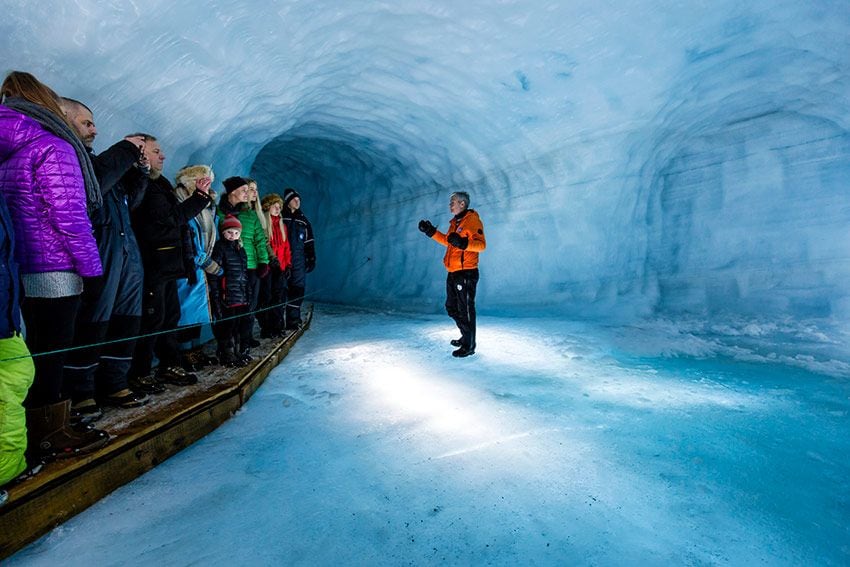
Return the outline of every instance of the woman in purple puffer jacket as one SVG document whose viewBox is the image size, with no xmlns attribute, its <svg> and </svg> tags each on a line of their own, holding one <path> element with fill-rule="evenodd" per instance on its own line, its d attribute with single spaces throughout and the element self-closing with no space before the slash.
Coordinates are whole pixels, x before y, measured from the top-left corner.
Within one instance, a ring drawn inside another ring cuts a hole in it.
<svg viewBox="0 0 850 567">
<path fill-rule="evenodd" d="M 15 257 L 19 264 L 24 294 L 22 310 L 26 328 L 26 342 L 33 355 L 71 347 L 84 279 L 102 275 L 102 267 L 86 208 L 99 207 L 102 199 L 90 162 L 81 143 L 65 119 L 52 90 L 28 73 L 11 72 L 0 88 L 0 190 L 7 203 L 15 232 Z M 35 378 L 25 401 L 30 451 L 40 457 L 70 456 L 101 446 L 109 438 L 105 433 L 94 430 L 77 432 L 69 427 L 69 400 L 63 400 L 63 368 L 65 354 L 34 357 Z"/>
</svg>

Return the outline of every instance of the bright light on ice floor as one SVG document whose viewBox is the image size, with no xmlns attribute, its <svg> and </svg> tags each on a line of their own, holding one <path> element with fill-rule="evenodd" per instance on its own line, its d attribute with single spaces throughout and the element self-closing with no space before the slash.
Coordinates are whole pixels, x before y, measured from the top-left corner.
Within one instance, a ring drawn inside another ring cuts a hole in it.
<svg viewBox="0 0 850 567">
<path fill-rule="evenodd" d="M 318 308 L 311 328 L 240 413 L 212 434 L 12 557 L 9 564 L 170 564 L 369 564 L 847 564 L 850 560 L 850 426 L 848 381 L 775 366 L 638 358 L 619 355 L 602 333 L 589 325 L 550 320 L 481 318 L 478 354 L 466 360 L 452 359 L 448 342 L 457 336 L 447 317 L 364 313 L 326 306 Z"/>
</svg>

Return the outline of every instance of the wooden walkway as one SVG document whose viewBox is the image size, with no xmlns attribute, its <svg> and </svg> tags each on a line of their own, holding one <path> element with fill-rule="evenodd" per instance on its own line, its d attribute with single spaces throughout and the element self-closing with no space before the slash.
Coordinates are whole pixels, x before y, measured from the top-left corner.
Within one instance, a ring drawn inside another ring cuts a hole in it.
<svg viewBox="0 0 850 567">
<path fill-rule="evenodd" d="M 244 404 L 288 353 L 291 347 L 309 326 L 313 312 L 309 310 L 302 328 L 277 341 L 266 340 L 253 352 L 256 360 L 246 367 L 238 370 L 218 368 L 200 373 L 198 385 L 181 388 L 170 386 L 168 392 L 154 396 L 150 403 L 140 408 L 109 412 L 95 425 L 111 433 L 112 438 L 107 445 L 95 453 L 81 457 L 56 461 L 47 465 L 34 477 L 5 488 L 9 494 L 8 501 L 0 507 L 0 559 L 5 558 L 93 504 L 114 490 L 136 478 L 215 429 Z"/>
</svg>

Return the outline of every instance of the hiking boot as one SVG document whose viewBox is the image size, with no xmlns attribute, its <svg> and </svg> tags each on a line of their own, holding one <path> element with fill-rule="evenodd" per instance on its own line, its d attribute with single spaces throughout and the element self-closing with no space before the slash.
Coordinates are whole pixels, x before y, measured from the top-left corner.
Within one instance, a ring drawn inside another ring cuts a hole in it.
<svg viewBox="0 0 850 567">
<path fill-rule="evenodd" d="M 163 369 L 159 369 L 156 375 L 156 379 L 158 382 L 180 386 L 187 386 L 196 384 L 198 380 L 197 375 L 187 372 L 182 368 L 178 366 L 172 366 Z"/>
<path fill-rule="evenodd" d="M 455 347 L 459 347 L 462 346 L 462 339 L 454 339 L 450 341 L 450 344 Z"/>
<path fill-rule="evenodd" d="M 461 358 L 470 356 L 475 353 L 475 349 L 466 347 L 462 346 L 456 350 L 451 353 L 453 357 Z"/>
<path fill-rule="evenodd" d="M 126 389 L 104 397 L 101 401 L 108 406 L 126 409 L 130 408 L 139 407 L 148 403 L 149 397 L 147 394 L 143 393 L 134 392 L 128 389 Z"/>
<path fill-rule="evenodd" d="M 253 362 L 253 358 L 250 354 L 250 349 L 245 349 L 236 356 L 242 362 L 242 366 L 248 365 L 252 360 Z"/>
<path fill-rule="evenodd" d="M 223 366 L 232 368 L 242 366 L 241 361 L 237 358 L 232 349 L 226 349 L 220 350 L 218 352 L 219 363 Z"/>
<path fill-rule="evenodd" d="M 132 377 L 128 379 L 128 385 L 133 391 L 146 394 L 157 394 L 165 392 L 166 388 L 162 384 L 158 383 L 152 375 L 141 377 Z"/>
<path fill-rule="evenodd" d="M 262 329 L 259 336 L 263 339 L 276 338 L 281 333 L 280 329 L 272 328 L 268 328 L 266 329 Z"/>
<path fill-rule="evenodd" d="M 55 404 L 26 410 L 26 416 L 28 443 L 28 452 L 38 459 L 50 460 L 56 458 L 63 458 L 72 457 L 92 452 L 105 445 L 109 439 L 109 435 L 104 431 L 93 429 L 76 430 L 71 428 L 69 420 L 71 404 L 69 399 Z"/>
<path fill-rule="evenodd" d="M 205 356 L 200 348 L 197 348 L 181 353 L 181 367 L 188 372 L 192 372 L 200 370 L 209 364 L 208 357 Z"/>
<path fill-rule="evenodd" d="M 248 346 L 252 348 L 254 348 L 259 347 L 261 343 L 253 337 L 251 337 L 248 341 Z"/>
<path fill-rule="evenodd" d="M 75 403 L 71 407 L 69 421 L 72 426 L 79 424 L 87 425 L 95 422 L 103 416 L 103 410 L 92 397 Z"/>
</svg>

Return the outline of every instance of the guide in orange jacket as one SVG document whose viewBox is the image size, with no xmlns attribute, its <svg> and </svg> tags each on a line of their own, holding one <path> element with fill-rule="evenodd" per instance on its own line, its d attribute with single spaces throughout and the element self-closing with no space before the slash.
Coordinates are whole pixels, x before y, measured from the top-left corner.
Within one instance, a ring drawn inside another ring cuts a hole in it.
<svg viewBox="0 0 850 567">
<path fill-rule="evenodd" d="M 447 247 L 443 262 L 448 272 L 446 285 L 447 297 L 445 306 L 448 314 L 455 322 L 461 333 L 461 337 L 451 341 L 452 345 L 460 348 L 451 353 L 456 357 L 466 357 L 475 353 L 476 343 L 475 337 L 476 333 L 475 295 L 479 278 L 478 255 L 487 247 L 482 222 L 477 212 L 469 208 L 470 198 L 467 192 L 456 192 L 451 195 L 449 209 L 453 215 L 448 230 L 445 234 L 441 232 L 428 220 L 420 220 L 418 229 L 430 238 Z"/>
</svg>

